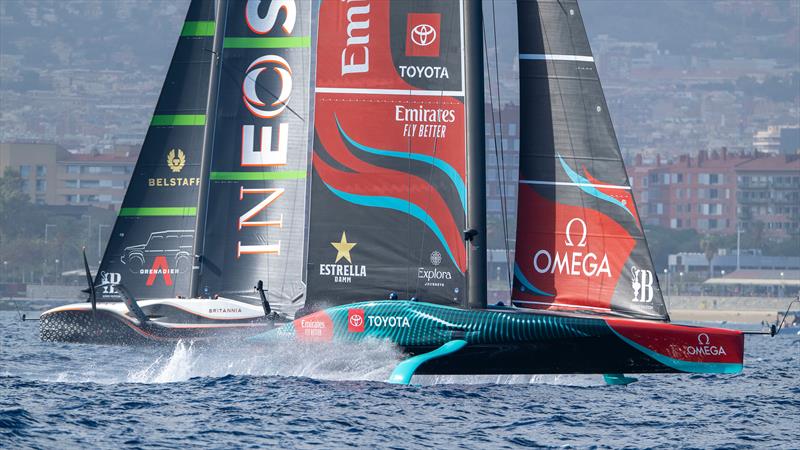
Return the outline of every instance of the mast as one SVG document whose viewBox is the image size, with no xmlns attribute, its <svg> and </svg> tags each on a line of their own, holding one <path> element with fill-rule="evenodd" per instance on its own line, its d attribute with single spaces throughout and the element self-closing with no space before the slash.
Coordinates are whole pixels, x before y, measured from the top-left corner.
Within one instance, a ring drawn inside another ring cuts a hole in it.
<svg viewBox="0 0 800 450">
<path fill-rule="evenodd" d="M 466 101 L 467 157 L 467 184 L 468 188 L 467 229 L 464 235 L 468 242 L 467 302 L 468 308 L 483 309 L 487 306 L 486 224 L 485 122 L 484 117 L 483 53 L 482 48 L 483 27 L 482 2 L 475 0 L 464 0 L 464 9 Z"/>
<path fill-rule="evenodd" d="M 205 231 L 205 227 L 208 198 L 208 187 L 210 174 L 211 156 L 211 149 L 213 141 L 216 103 L 218 88 L 219 70 L 224 34 L 225 21 L 223 16 L 227 8 L 227 0 L 215 0 L 215 28 L 212 48 L 213 60 L 211 65 L 206 104 L 206 124 L 203 138 L 198 203 L 193 247 L 194 251 L 190 289 L 190 298 L 198 297 L 198 285 L 200 270 L 202 266 L 202 260 Z"/>
</svg>

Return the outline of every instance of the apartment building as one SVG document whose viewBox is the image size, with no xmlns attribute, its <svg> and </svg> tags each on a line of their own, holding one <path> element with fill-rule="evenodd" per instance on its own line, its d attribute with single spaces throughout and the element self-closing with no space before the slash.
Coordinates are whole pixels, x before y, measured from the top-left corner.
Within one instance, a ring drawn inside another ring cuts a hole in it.
<svg viewBox="0 0 800 450">
<path fill-rule="evenodd" d="M 84 154 L 72 153 L 56 144 L 16 142 L 17 143 L 0 143 L 0 170 L 4 171 L 8 167 L 18 171 L 23 179 L 23 188 L 33 201 L 39 204 L 93 206 L 101 208 L 118 210 L 123 200 L 128 183 L 136 163 L 136 155 L 128 153 L 100 154 Z"/>
<path fill-rule="evenodd" d="M 685 154 L 670 163 L 657 158 L 655 162 L 645 163 L 639 154 L 628 170 L 641 218 L 646 224 L 678 229 L 696 229 L 701 232 L 724 234 L 735 232 L 736 226 L 736 165 L 746 160 L 742 156 L 728 153 L 726 149 L 719 151 L 700 151 L 697 156 Z"/>
<path fill-rule="evenodd" d="M 773 238 L 783 239 L 798 231 L 800 218 L 800 155 L 766 155 L 758 152 L 748 155 L 732 154 L 723 149 L 719 151 L 701 151 L 695 156 L 685 154 L 672 161 L 663 161 L 658 157 L 653 161 L 644 161 L 641 155 L 637 155 L 628 170 L 642 220 L 645 224 L 677 229 L 695 229 L 702 233 L 717 234 L 734 234 L 739 226 L 746 232 L 755 229 L 757 221 L 763 223 L 765 236 Z"/>
<path fill-rule="evenodd" d="M 800 231 L 800 155 L 782 155 L 773 157 L 760 156 L 736 165 L 738 216 L 745 230 L 754 229 L 756 221 L 764 224 L 764 234 L 769 237 L 785 238 Z"/>
</svg>

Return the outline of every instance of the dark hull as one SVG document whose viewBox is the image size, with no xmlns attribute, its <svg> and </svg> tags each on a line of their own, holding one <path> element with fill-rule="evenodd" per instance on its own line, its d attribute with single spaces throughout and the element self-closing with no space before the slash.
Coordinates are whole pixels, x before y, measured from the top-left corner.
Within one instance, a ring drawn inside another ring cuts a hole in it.
<svg viewBox="0 0 800 450">
<path fill-rule="evenodd" d="M 163 323 L 164 318 L 147 321 L 143 324 L 128 315 L 99 308 L 95 315 L 90 309 L 55 310 L 44 313 L 40 318 L 40 337 L 42 341 L 115 345 L 151 345 L 155 343 L 168 343 L 180 340 L 210 340 L 231 337 L 247 337 L 270 330 L 275 326 L 274 321 L 266 317 L 234 321 L 228 320 L 213 321 L 207 318 L 195 316 L 185 311 L 177 311 L 180 322 L 175 321 L 176 317 L 172 317 L 170 322 Z"/>
<path fill-rule="evenodd" d="M 433 359 L 421 365 L 415 373 L 427 375 L 503 375 L 526 374 L 593 374 L 616 373 L 669 373 L 680 372 L 674 368 L 664 365 L 614 338 L 598 338 L 590 341 L 584 340 L 568 340 L 551 342 L 468 346 L 458 352 L 444 357 Z M 435 347 L 408 347 L 403 349 L 408 355 L 419 355 L 435 350 Z"/>
</svg>

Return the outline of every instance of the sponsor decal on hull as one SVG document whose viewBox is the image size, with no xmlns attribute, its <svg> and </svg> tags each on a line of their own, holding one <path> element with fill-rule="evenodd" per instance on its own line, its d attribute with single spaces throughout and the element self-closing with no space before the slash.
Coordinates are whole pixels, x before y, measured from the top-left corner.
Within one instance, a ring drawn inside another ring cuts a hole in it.
<svg viewBox="0 0 800 450">
<path fill-rule="evenodd" d="M 715 345 L 711 343 L 711 339 L 707 333 L 700 333 L 697 337 L 698 344 L 694 346 L 686 346 L 685 351 L 687 355 L 692 356 L 702 355 L 703 356 L 726 356 L 727 354 L 723 345 Z"/>
<path fill-rule="evenodd" d="M 305 342 L 329 342 L 333 340 L 333 323 L 329 315 L 323 310 L 318 312 L 298 319 L 293 322 L 296 338 Z"/>
<path fill-rule="evenodd" d="M 391 316 L 370 314 L 370 315 L 365 314 L 365 310 L 360 308 L 351 308 L 347 310 L 348 322 L 348 332 L 353 333 L 363 333 L 368 328 L 410 328 L 410 322 L 408 317 L 399 315 Z"/>
<path fill-rule="evenodd" d="M 712 364 L 741 364 L 743 360 L 744 335 L 736 330 L 719 329 L 676 325 L 666 323 L 615 319 L 606 319 L 608 324 L 618 335 L 642 349 L 680 362 Z"/>
<path fill-rule="evenodd" d="M 363 309 L 348 309 L 348 331 L 354 333 L 359 333 L 364 331 L 365 327 L 365 318 Z"/>
</svg>

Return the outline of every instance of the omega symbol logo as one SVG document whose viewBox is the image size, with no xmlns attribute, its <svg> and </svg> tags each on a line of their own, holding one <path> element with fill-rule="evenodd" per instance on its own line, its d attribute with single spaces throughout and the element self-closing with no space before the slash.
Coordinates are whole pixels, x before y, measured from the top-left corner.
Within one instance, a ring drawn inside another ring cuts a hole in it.
<svg viewBox="0 0 800 450">
<path fill-rule="evenodd" d="M 279 56 L 275 55 L 268 55 L 256 59 L 247 69 L 247 74 L 244 79 L 242 88 L 244 104 L 252 114 L 260 118 L 268 119 L 278 116 L 286 107 L 286 103 L 291 95 L 292 87 L 292 73 L 291 68 L 286 60 Z M 270 67 L 274 72 L 278 74 L 280 81 L 280 87 L 279 94 L 275 100 L 270 104 L 268 108 L 263 108 L 268 105 L 259 98 L 256 88 L 259 75 Z"/>
<path fill-rule="evenodd" d="M 578 247 L 586 247 L 587 231 L 587 225 L 582 219 L 578 218 L 573 218 L 567 223 L 565 231 L 566 236 L 565 241 L 566 246 L 571 247 L 576 245 L 572 239 L 572 230 L 573 224 L 577 222 L 581 228 L 580 234 L 580 238 L 577 244 Z"/>
<path fill-rule="evenodd" d="M 710 343 L 710 337 L 705 333 L 700 333 L 698 336 L 698 342 L 700 346 L 709 345 Z"/>
<path fill-rule="evenodd" d="M 411 41 L 417 45 L 424 47 L 433 44 L 436 40 L 437 36 L 436 31 L 432 25 L 426 24 L 420 24 L 411 29 Z"/>
<path fill-rule="evenodd" d="M 179 173 L 183 169 L 185 165 L 185 156 L 184 152 L 180 149 L 171 149 L 167 156 L 167 164 L 171 171 L 175 173 Z"/>
</svg>

